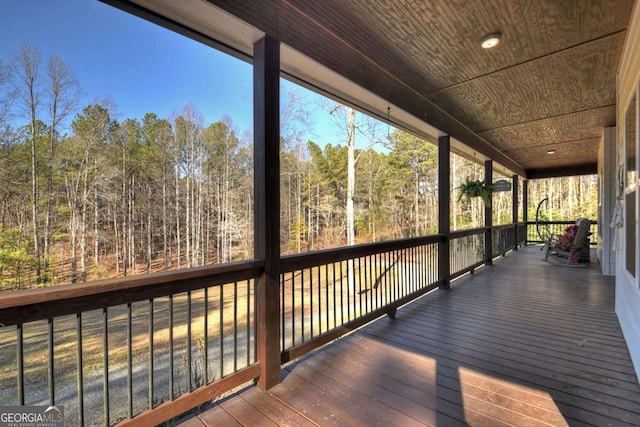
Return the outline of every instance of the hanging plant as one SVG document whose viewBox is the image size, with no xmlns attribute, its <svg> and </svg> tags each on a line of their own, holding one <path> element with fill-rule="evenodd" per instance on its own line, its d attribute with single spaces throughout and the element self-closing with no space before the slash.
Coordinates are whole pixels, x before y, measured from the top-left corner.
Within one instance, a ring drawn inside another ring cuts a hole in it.
<svg viewBox="0 0 640 427">
<path fill-rule="evenodd" d="M 484 202 L 487 206 L 491 206 L 491 198 L 493 190 L 492 185 L 493 184 L 489 184 L 482 180 L 478 180 L 472 181 L 467 177 L 464 183 L 457 187 L 459 191 L 458 202 L 464 197 L 466 202 L 469 202 L 472 197 L 481 197 Z"/>
</svg>

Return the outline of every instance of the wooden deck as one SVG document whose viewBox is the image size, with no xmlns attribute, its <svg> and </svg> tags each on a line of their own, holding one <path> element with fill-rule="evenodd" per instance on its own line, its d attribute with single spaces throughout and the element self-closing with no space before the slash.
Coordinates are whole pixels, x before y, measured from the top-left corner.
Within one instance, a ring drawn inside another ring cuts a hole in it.
<svg viewBox="0 0 640 427">
<path fill-rule="evenodd" d="M 267 392 L 251 387 L 181 421 L 181 426 L 244 426 L 293 425 L 297 427 L 314 425 L 395 426 L 423 425 L 438 426 L 640 426 L 640 389 L 614 311 L 614 279 L 602 276 L 596 263 L 587 268 L 568 268 L 543 263 L 540 248 L 529 247 L 496 260 L 495 264 L 453 282 L 451 291 L 438 290 L 398 310 L 395 320 L 382 318 L 302 359 L 285 370 L 283 382 Z"/>
</svg>

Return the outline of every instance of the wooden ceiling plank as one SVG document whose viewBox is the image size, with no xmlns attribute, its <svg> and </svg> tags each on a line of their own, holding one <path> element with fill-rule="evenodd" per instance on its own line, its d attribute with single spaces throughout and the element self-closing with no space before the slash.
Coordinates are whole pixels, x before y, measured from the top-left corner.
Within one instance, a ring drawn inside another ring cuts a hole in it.
<svg viewBox="0 0 640 427">
<path fill-rule="evenodd" d="M 585 115 L 589 120 L 586 124 L 556 118 L 591 111 L 599 112 L 615 104 L 615 75 L 633 0 L 560 1 L 556 0 L 472 2 L 460 0 L 328 0 L 321 2 L 309 2 L 305 0 L 279 0 L 260 2 L 245 0 L 208 0 L 214 4 L 369 90 L 500 163 L 523 170 L 509 153 L 520 148 L 560 139 L 579 140 L 601 132 L 601 127 L 614 124 L 615 118 Z M 503 43 L 493 50 L 485 51 L 479 48 L 479 38 L 491 31 L 503 32 Z"/>
</svg>

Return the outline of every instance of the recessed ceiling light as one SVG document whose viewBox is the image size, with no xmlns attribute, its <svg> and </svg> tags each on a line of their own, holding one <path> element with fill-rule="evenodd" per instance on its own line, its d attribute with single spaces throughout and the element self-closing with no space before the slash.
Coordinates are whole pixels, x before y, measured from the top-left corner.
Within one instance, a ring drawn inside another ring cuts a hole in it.
<svg viewBox="0 0 640 427">
<path fill-rule="evenodd" d="M 481 41 L 481 47 L 485 49 L 489 49 L 494 47 L 498 45 L 500 41 L 501 37 L 501 33 L 495 33 L 485 36 Z"/>
<path fill-rule="evenodd" d="M 552 149 L 550 150 L 548 150 L 547 153 L 548 155 L 552 155 L 556 153 L 556 151 Z"/>
</svg>

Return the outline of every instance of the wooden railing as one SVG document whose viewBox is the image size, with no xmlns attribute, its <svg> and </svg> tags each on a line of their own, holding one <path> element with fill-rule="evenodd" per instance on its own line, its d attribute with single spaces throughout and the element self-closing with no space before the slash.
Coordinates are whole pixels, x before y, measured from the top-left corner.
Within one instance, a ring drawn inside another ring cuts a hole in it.
<svg viewBox="0 0 640 427">
<path fill-rule="evenodd" d="M 505 255 L 507 251 L 512 250 L 525 243 L 526 223 L 519 223 L 514 226 L 514 224 L 510 224 L 495 226 L 492 229 L 493 238 L 492 239 L 492 256 L 496 257 L 500 255 Z"/>
<path fill-rule="evenodd" d="M 64 405 L 68 424 L 156 424 L 166 421 L 260 376 L 261 369 L 256 346 L 256 286 L 265 269 L 264 262 L 256 260 L 77 285 L 70 285 L 0 294 L 0 405 L 25 404 Z M 487 233 L 492 233 L 493 257 L 524 244 L 525 223 L 473 229 L 409 239 L 383 242 L 281 257 L 280 268 L 280 363 L 288 362 L 384 314 L 393 317 L 399 307 L 467 272 L 471 272 L 487 262 L 485 245 Z M 439 251 L 443 244 L 449 248 L 448 277 L 444 277 Z"/>
<path fill-rule="evenodd" d="M 450 254 L 450 265 L 451 279 L 472 271 L 486 262 L 485 255 L 485 236 L 488 228 L 482 227 L 466 230 L 456 231 L 449 234 Z"/>
<path fill-rule="evenodd" d="M 102 424 L 109 425 L 133 418 L 137 424 L 153 425 L 174 417 L 256 377 L 259 371 L 254 349 L 255 329 L 254 285 L 263 265 L 261 261 L 242 262 L 76 285 L 70 285 L 0 294 L 0 311 L 1 405 L 32 404 L 64 405 L 68 425 Z"/>
<path fill-rule="evenodd" d="M 331 340 L 384 314 L 393 315 L 398 307 L 439 286 L 437 244 L 444 238 L 441 234 L 425 237 L 363 245 L 284 257 L 282 261 L 281 290 L 281 336 L 282 362 L 290 361 Z"/>
</svg>

